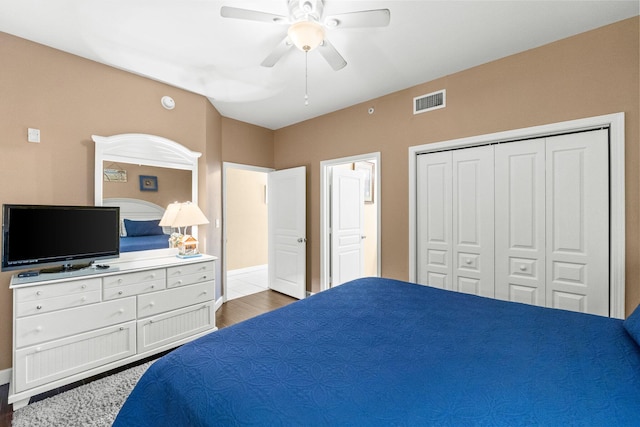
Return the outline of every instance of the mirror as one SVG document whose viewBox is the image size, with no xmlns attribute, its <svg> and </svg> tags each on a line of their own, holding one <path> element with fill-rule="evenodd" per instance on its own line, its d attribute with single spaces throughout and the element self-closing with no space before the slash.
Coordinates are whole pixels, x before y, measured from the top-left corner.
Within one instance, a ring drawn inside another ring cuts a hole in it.
<svg viewBox="0 0 640 427">
<path fill-rule="evenodd" d="M 178 143 L 159 136 L 144 134 L 122 134 L 107 137 L 91 136 L 96 145 L 94 182 L 95 194 L 94 202 L 96 206 L 108 205 L 121 207 L 121 236 L 127 238 L 121 239 L 121 252 L 130 252 L 154 250 L 167 244 L 167 236 L 144 232 L 134 239 L 128 235 L 124 219 L 129 220 L 126 225 L 131 227 L 145 225 L 143 221 L 161 218 L 167 205 L 175 201 L 191 201 L 197 204 L 198 184 L 198 175 L 197 162 L 202 153 L 191 151 Z M 192 234 L 197 237 L 197 227 L 193 227 Z M 171 230 L 164 228 L 164 234 L 170 234 Z"/>
</svg>

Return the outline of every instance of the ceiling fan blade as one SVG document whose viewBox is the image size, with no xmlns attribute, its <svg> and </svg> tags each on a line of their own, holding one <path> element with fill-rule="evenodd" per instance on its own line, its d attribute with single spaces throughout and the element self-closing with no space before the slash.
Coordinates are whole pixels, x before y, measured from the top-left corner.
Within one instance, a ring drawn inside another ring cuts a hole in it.
<svg viewBox="0 0 640 427">
<path fill-rule="evenodd" d="M 288 37 L 285 37 L 267 57 L 263 61 L 260 66 L 267 67 L 273 67 L 291 47 L 293 45 L 288 41 Z"/>
<path fill-rule="evenodd" d="M 325 59 L 334 70 L 337 71 L 345 67 L 347 64 L 346 60 L 345 60 L 331 43 L 326 39 L 317 47 L 319 52 Z"/>
<path fill-rule="evenodd" d="M 255 21 L 288 24 L 288 18 L 284 16 L 258 11 L 225 6 L 220 9 L 221 16 L 227 18 L 241 19 Z"/>
<path fill-rule="evenodd" d="M 381 27 L 389 25 L 390 19 L 390 13 L 389 9 L 378 9 L 372 10 L 354 12 L 335 15 L 327 16 L 324 21 L 328 28 L 351 28 L 374 27 Z"/>
</svg>

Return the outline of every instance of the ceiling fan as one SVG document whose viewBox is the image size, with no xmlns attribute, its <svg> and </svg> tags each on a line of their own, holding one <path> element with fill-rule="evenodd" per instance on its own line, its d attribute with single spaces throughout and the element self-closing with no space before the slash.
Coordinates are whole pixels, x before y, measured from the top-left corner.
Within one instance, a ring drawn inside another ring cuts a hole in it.
<svg viewBox="0 0 640 427">
<path fill-rule="evenodd" d="M 325 36 L 325 29 L 377 27 L 387 26 L 390 21 L 390 11 L 386 9 L 365 10 L 328 16 L 323 16 L 324 5 L 323 0 L 288 0 L 289 16 L 283 16 L 259 11 L 223 6 L 220 12 L 222 17 L 264 22 L 288 26 L 287 35 L 263 61 L 261 65 L 265 67 L 273 67 L 288 51 L 294 45 L 303 51 L 308 52 L 316 48 L 334 70 L 339 70 L 345 67 L 347 62 Z"/>
</svg>

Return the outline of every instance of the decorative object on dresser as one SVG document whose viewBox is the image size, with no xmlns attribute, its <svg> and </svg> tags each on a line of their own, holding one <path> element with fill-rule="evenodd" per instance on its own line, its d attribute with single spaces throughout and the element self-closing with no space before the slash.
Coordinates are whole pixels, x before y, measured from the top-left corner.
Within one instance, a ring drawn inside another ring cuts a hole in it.
<svg viewBox="0 0 640 427">
<path fill-rule="evenodd" d="M 215 330 L 215 257 L 207 255 L 194 259 L 181 259 L 166 254 L 160 257 L 138 258 L 132 260 L 112 262 L 109 269 L 91 268 L 73 272 L 54 273 L 35 277 L 12 277 L 10 287 L 13 291 L 13 356 L 14 364 L 8 402 L 14 404 L 14 410 L 27 404 L 31 396 L 116 368 L 178 346 Z"/>
<path fill-rule="evenodd" d="M 208 220 L 196 204 L 189 202 L 182 203 L 174 202 L 168 206 L 159 224 L 161 226 L 167 226 L 178 229 L 178 233 L 172 233 L 170 240 L 171 246 L 179 248 L 178 257 L 188 257 L 199 256 L 198 241 L 194 236 L 186 234 L 186 228 L 196 225 L 209 224 Z"/>
</svg>

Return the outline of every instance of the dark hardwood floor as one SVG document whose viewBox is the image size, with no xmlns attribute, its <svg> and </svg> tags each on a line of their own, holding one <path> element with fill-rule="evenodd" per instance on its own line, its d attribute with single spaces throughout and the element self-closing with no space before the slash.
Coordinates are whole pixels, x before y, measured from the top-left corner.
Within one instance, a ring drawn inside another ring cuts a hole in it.
<svg viewBox="0 0 640 427">
<path fill-rule="evenodd" d="M 228 301 L 216 312 L 216 326 L 220 329 L 289 304 L 297 300 L 293 298 L 270 290 L 262 292 Z M 161 356 L 167 352 L 142 360 L 132 364 L 71 384 L 31 398 L 30 402 L 34 402 L 43 399 L 115 373 Z M 7 403 L 8 398 L 9 384 L 5 384 L 0 387 L 0 427 L 11 427 L 12 417 L 13 413 L 11 405 Z"/>
</svg>

